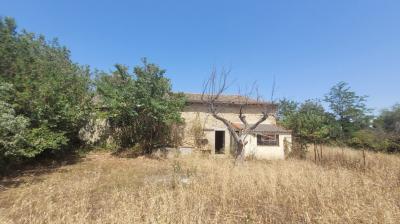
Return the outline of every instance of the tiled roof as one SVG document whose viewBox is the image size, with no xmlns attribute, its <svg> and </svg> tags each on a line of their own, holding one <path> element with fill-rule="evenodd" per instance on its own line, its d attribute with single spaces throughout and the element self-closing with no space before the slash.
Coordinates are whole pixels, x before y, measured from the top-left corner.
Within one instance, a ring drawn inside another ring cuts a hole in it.
<svg viewBox="0 0 400 224">
<path fill-rule="evenodd" d="M 220 95 L 218 99 L 215 102 L 218 104 L 234 104 L 238 105 L 242 104 L 247 101 L 247 104 L 252 105 L 276 105 L 274 104 L 269 102 L 265 102 L 243 96 L 237 95 Z M 202 94 L 185 93 L 186 98 L 188 103 L 203 103 L 202 99 Z M 204 95 L 204 99 L 207 99 L 208 95 Z"/>
<path fill-rule="evenodd" d="M 289 130 L 287 130 L 282 127 L 276 125 L 268 124 L 260 124 L 252 131 L 255 132 L 272 133 L 291 133 L 291 131 Z M 238 129 L 239 129 L 243 128 L 243 124 L 241 123 L 233 123 L 234 126 Z"/>
</svg>

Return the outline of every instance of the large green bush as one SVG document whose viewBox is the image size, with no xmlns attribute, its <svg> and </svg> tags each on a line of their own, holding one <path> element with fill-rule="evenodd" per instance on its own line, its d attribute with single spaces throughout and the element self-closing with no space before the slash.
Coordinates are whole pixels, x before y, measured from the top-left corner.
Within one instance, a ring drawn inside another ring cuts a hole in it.
<svg viewBox="0 0 400 224">
<path fill-rule="evenodd" d="M 280 101 L 279 105 L 278 118 L 278 123 L 283 126 L 291 130 L 294 136 L 298 139 L 299 143 L 303 144 L 318 143 L 324 143 L 336 137 L 337 133 L 338 125 L 334 118 L 332 114 L 326 112 L 324 108 L 319 101 L 315 100 L 307 100 L 301 104 L 296 102 L 284 99 Z"/>
<path fill-rule="evenodd" d="M 98 75 L 96 80 L 97 92 L 99 99 L 99 106 L 102 110 L 101 116 L 107 119 L 112 130 L 111 133 L 119 148 L 129 148 L 138 145 L 142 153 L 150 153 L 155 147 L 171 145 L 171 127 L 182 122 L 180 114 L 185 102 L 183 94 L 176 94 L 172 92 L 170 80 L 164 76 L 165 72 L 156 65 L 143 60 L 143 66 L 134 67 L 134 73 L 130 74 L 127 67 L 120 65 L 116 65 L 116 71 L 109 75 L 103 73 Z"/>
<path fill-rule="evenodd" d="M 23 158 L 28 157 L 34 157 L 46 151 L 55 152 L 68 148 L 79 143 L 78 132 L 88 119 L 91 109 L 91 85 L 89 69 L 71 62 L 69 50 L 59 45 L 56 40 L 48 41 L 43 37 L 24 31 L 18 32 L 14 20 L 9 18 L 0 19 L 0 85 L 2 90 L 1 105 L 1 114 L 3 121 L 0 128 L 2 133 L 1 157 L 9 161 L 11 157 Z M 11 130 L 12 125 L 19 127 Z M 10 124 L 6 122 L 8 116 Z"/>
<path fill-rule="evenodd" d="M 17 116 L 14 110 L 11 105 L 3 101 L 0 101 L 0 157 L 7 157 L 12 156 L 27 155 L 25 151 L 20 150 L 25 147 L 26 143 L 26 139 L 27 128 L 29 125 L 29 119 L 21 115 Z"/>
<path fill-rule="evenodd" d="M 376 128 L 384 130 L 384 131 L 394 135 L 400 135 L 400 104 L 395 104 L 394 106 L 389 109 L 386 109 L 382 111 L 375 121 L 374 124 Z"/>
</svg>

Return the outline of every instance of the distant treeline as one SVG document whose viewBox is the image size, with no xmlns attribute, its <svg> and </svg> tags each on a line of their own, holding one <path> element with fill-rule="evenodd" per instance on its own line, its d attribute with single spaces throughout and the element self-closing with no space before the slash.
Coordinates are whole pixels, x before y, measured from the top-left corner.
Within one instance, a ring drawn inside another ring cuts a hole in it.
<svg viewBox="0 0 400 224">
<path fill-rule="evenodd" d="M 382 111 L 379 116 L 373 116 L 370 109 L 366 107 L 367 96 L 359 96 L 344 82 L 340 82 L 332 87 L 323 99 L 307 100 L 301 103 L 286 99 L 280 100 L 279 105 L 278 119 L 280 124 L 285 127 L 292 130 L 299 147 L 304 150 L 310 144 L 332 144 L 376 151 L 395 152 L 400 152 L 400 104 L 396 104 L 391 108 Z M 329 107 L 327 111 L 321 103 L 323 100 Z"/>
<path fill-rule="evenodd" d="M 165 71 L 144 59 L 142 65 L 134 68 L 131 73 L 126 66 L 117 64 L 114 71 L 109 73 L 94 71 L 71 60 L 70 51 L 55 40 L 47 41 L 44 36 L 24 31 L 18 31 L 15 21 L 11 17 L 0 18 L 0 174 L 12 165 L 44 158 L 62 157 L 83 150 L 84 143 L 79 136 L 79 131 L 97 119 L 106 119 L 114 150 L 131 148 L 140 153 L 149 153 L 154 148 L 167 145 L 174 145 L 180 138 L 173 130 L 178 130 L 182 121 L 180 114 L 185 102 L 184 95 L 172 93 L 170 80 L 165 77 Z M 358 96 L 343 82 L 333 87 L 324 99 L 331 107 L 328 113 L 318 101 L 308 101 L 301 103 L 285 100 L 280 101 L 279 122 L 284 126 L 293 130 L 294 135 L 300 139 L 301 144 L 335 142 L 348 145 L 392 152 L 399 151 L 400 105 L 384 111 L 375 119 L 365 105 L 365 97 Z"/>
</svg>

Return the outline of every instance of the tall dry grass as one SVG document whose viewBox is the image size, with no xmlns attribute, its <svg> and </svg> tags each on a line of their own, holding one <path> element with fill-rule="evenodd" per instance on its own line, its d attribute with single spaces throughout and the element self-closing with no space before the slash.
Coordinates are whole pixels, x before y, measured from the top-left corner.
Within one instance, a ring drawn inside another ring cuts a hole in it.
<svg viewBox="0 0 400 224">
<path fill-rule="evenodd" d="M 400 223 L 400 157 L 395 155 L 368 153 L 366 167 L 362 166 L 360 152 L 330 148 L 325 148 L 322 161 L 315 163 L 312 156 L 306 160 L 289 159 L 284 161 L 248 161 L 243 166 L 234 167 L 232 161 L 227 159 L 209 159 L 196 156 L 166 160 L 158 160 L 141 158 L 133 159 L 116 158 L 106 154 L 90 154 L 85 162 L 59 169 L 49 174 L 19 177 L 20 182 L 25 182 L 17 187 L 7 187 L 0 192 L 0 222 L 5 223 Z"/>
</svg>

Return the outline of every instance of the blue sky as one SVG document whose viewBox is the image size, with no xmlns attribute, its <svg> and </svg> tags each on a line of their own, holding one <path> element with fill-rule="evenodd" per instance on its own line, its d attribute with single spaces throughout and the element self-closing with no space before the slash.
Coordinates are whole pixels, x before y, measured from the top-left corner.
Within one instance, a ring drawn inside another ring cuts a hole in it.
<svg viewBox="0 0 400 224">
<path fill-rule="evenodd" d="M 36 33 L 40 33 L 49 38 L 57 37 L 61 44 L 65 45 L 71 50 L 73 60 L 108 72 L 115 63 L 122 63 L 132 67 L 140 63 L 140 58 L 144 57 L 166 69 L 168 77 L 172 79 L 174 91 L 199 92 L 202 84 L 213 67 L 231 67 L 231 80 L 237 80 L 230 91 L 235 93 L 238 85 L 247 86 L 257 80 L 262 95 L 269 97 L 274 75 L 276 80 L 276 97 L 285 97 L 300 101 L 311 98 L 321 98 L 331 86 L 340 81 L 347 81 L 355 91 L 361 95 L 370 95 L 368 105 L 378 111 L 400 101 L 400 0 L 362 0 L 244 1 L 201 0 L 195 1 L 144 0 L 140 1 L 79 1 L 75 0 L 63 1 L 44 0 L 40 1 L 0 0 L 0 16 L 13 16 L 20 27 Z"/>
</svg>

